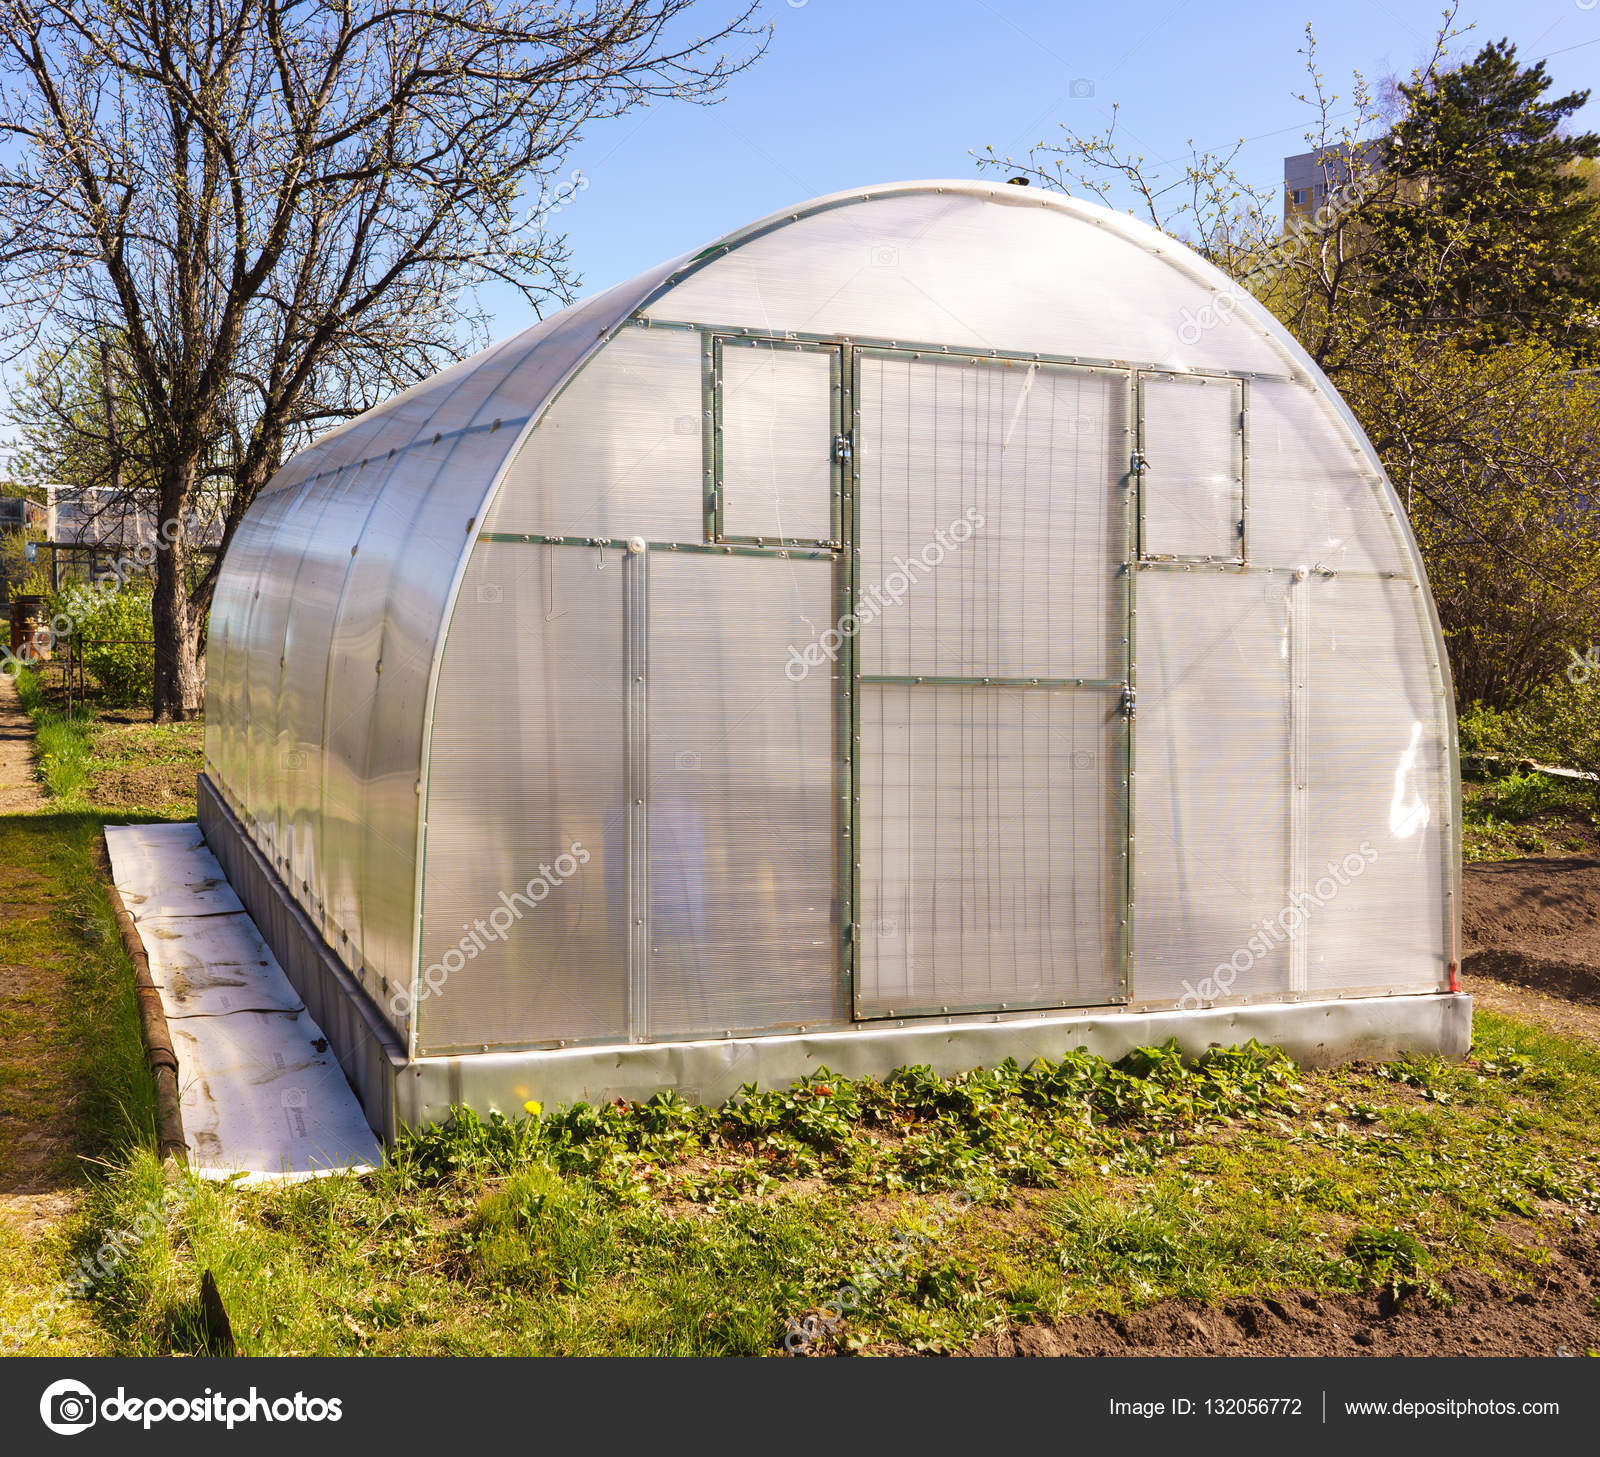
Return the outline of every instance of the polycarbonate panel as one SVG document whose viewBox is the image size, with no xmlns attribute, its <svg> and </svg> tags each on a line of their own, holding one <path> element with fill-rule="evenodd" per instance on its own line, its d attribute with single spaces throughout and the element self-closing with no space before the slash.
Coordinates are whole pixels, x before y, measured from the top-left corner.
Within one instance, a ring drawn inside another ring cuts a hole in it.
<svg viewBox="0 0 1600 1457">
<path fill-rule="evenodd" d="M 479 542 L 468 565 L 440 671 L 429 786 L 421 966 L 439 987 L 424 994 L 418 1006 L 418 1047 L 422 1053 L 626 1037 L 628 1009 L 624 893 L 624 681 L 621 562 L 587 547 Z M 559 861 L 565 854 L 578 862 L 571 875 Z"/>
<path fill-rule="evenodd" d="M 439 448 L 449 452 L 397 542 L 383 623 L 372 710 L 366 718 L 367 739 L 361 783 L 361 910 L 362 954 L 375 985 L 405 985 L 410 977 L 415 914 L 415 870 L 423 720 L 435 645 L 441 635 L 441 612 L 464 545 L 473 538 L 480 495 L 461 483 L 483 480 L 504 450 L 489 433 L 472 429 L 448 439 Z M 369 524 L 363 550 L 374 535 Z"/>
<path fill-rule="evenodd" d="M 1290 669 L 1289 574 L 1168 568 L 1142 571 L 1137 578 L 1137 698 L 1133 816 L 1135 949 L 1131 993 L 1135 1003 L 1180 1003 L 1190 1010 L 1210 1001 L 1281 995 L 1290 989 L 1291 938 L 1300 925 L 1290 903 Z"/>
<path fill-rule="evenodd" d="M 283 822 L 283 780 L 287 770 L 280 743 L 278 712 L 285 666 L 285 633 L 299 564 L 315 532 L 321 509 L 312 498 L 314 487 L 297 489 L 279 518 L 270 546 L 270 561 L 284 563 L 284 569 L 261 572 L 250 620 L 251 651 L 247 667 L 247 704 L 251 725 L 251 755 L 246 791 L 259 848 L 282 876 L 288 869 L 279 837 Z"/>
<path fill-rule="evenodd" d="M 249 619 L 261 570 L 279 511 L 256 509 L 242 521 L 228 555 L 226 571 L 232 578 L 225 618 L 213 617 L 213 631 L 223 631 L 222 654 L 213 662 L 208 651 L 208 725 L 211 720 L 212 673 L 216 673 L 217 723 L 227 726 L 214 761 L 223 776 L 236 807 L 242 813 L 247 745 L 247 726 L 244 693 L 249 647 Z"/>
<path fill-rule="evenodd" d="M 337 608 L 353 558 L 352 552 L 374 503 L 358 473 L 347 473 L 333 480 L 316 483 L 321 512 L 316 529 L 298 567 L 285 636 L 285 666 L 278 713 L 280 754 L 285 767 L 282 809 L 287 821 L 284 875 L 296 900 L 316 924 L 324 901 L 322 804 L 324 769 L 324 714 L 329 671 L 329 654 Z"/>
<path fill-rule="evenodd" d="M 422 729 L 445 602 L 487 495 L 533 414 L 590 349 L 671 266 L 580 304 L 408 391 L 322 438 L 282 468 L 242 522 L 219 585 L 208 707 L 210 756 L 219 786 L 250 822 L 264 815 L 269 827 L 253 834 L 276 860 L 293 893 L 386 1011 L 394 988 L 408 984 L 415 961 L 415 868 Z M 689 382 L 698 406 L 699 369 Z"/>
<path fill-rule="evenodd" d="M 205 722 L 205 754 L 208 768 L 216 782 L 234 792 L 232 767 L 242 742 L 241 664 L 246 648 L 246 619 L 267 537 L 264 512 L 252 510 L 240 522 L 220 570 L 209 615 L 206 649 L 207 691 Z"/>
<path fill-rule="evenodd" d="M 704 538 L 702 434 L 703 390 L 700 338 L 692 332 L 625 327 L 597 353 L 559 396 L 508 471 L 506 481 L 484 524 L 490 532 L 616 538 L 640 535 L 649 540 L 693 542 Z"/>
<path fill-rule="evenodd" d="M 983 352 L 1044 353 L 1172 368 L 1252 370 L 1286 374 L 1285 354 L 1267 335 L 1262 307 L 1244 295 L 1226 321 L 1204 327 L 1214 317 L 1213 290 L 1231 288 L 1223 276 L 1203 266 L 1187 248 L 1100 208 L 1000 185 L 965 184 L 973 190 L 887 194 L 797 217 L 716 257 L 648 306 L 651 317 L 870 339 L 941 344 Z"/>
<path fill-rule="evenodd" d="M 1120 928 L 1126 874 L 1120 694 L 1106 689 L 1011 689 L 863 684 L 860 715 L 861 883 L 858 1011 L 868 1016 L 1041 1005 L 1086 1005 L 1106 1002 L 1117 994 L 1122 960 Z"/>
<path fill-rule="evenodd" d="M 1239 381 L 1199 377 L 1147 375 L 1140 378 L 1144 466 L 1141 475 L 1141 554 L 1147 558 L 1239 560 L 1244 529 L 1243 470 L 1243 387 Z"/>
<path fill-rule="evenodd" d="M 860 485 L 861 601 L 874 618 L 860 636 L 863 674 L 1120 678 L 1125 657 L 1126 614 L 1123 582 L 1113 567 L 1122 560 L 1126 530 L 1127 376 L 1120 373 L 871 354 L 860 358 L 857 400 Z"/>
<path fill-rule="evenodd" d="M 1308 984 L 1312 991 L 1357 989 L 1442 990 L 1448 979 L 1445 927 L 1446 868 L 1451 850 L 1451 789 L 1447 726 L 1434 687 L 1431 647 L 1420 589 L 1406 583 L 1312 577 L 1299 588 L 1310 610 L 1305 688 L 1308 706 L 1305 876 L 1310 924 Z"/>
<path fill-rule="evenodd" d="M 1395 573 L 1415 582 L 1419 576 L 1404 544 L 1391 492 L 1334 410 L 1324 392 L 1305 383 L 1253 381 L 1248 386 L 1249 495 L 1248 548 L 1251 561 L 1267 565 Z"/>
<path fill-rule="evenodd" d="M 717 385 L 717 424 L 721 455 L 722 536 L 728 539 L 801 539 L 822 543 L 833 539 L 833 449 L 837 425 L 836 399 L 837 351 L 764 341 L 750 343 L 722 340 Z"/>
<path fill-rule="evenodd" d="M 236 674 L 239 738 L 232 770 L 243 819 L 259 847 L 271 859 L 270 838 L 263 834 L 263 820 L 275 813 L 265 781 L 271 757 L 269 739 L 275 735 L 275 697 L 273 689 L 280 649 L 273 646 L 279 599 L 276 542 L 298 493 L 270 505 L 261 517 L 258 563 L 242 612 L 243 630 L 236 659 L 230 654 L 230 671 Z"/>
<path fill-rule="evenodd" d="M 381 1003 L 387 1005 L 395 987 L 384 988 L 377 975 L 368 976 L 362 856 L 369 843 L 367 767 L 379 682 L 384 671 L 385 631 L 396 597 L 407 590 L 396 571 L 422 503 L 437 483 L 455 444 L 453 440 L 414 447 L 402 454 L 366 522 L 341 595 L 330 646 L 324 721 L 325 752 L 323 801 L 326 934 Z M 408 876 L 414 851 L 400 839 L 386 844 L 381 852 L 397 876 Z M 452 550 L 458 561 L 465 542 L 464 534 L 450 547 L 434 541 L 433 550 Z M 403 731 L 403 724 L 389 724 L 390 731 Z"/>
<path fill-rule="evenodd" d="M 649 1034 L 660 1037 L 834 1022 L 848 1018 L 836 892 L 841 862 L 836 678 L 826 666 L 796 679 L 787 672 L 791 647 L 803 646 L 835 612 L 835 566 L 827 561 L 651 553 L 649 564 L 648 724 L 649 958 L 647 992 Z"/>
</svg>

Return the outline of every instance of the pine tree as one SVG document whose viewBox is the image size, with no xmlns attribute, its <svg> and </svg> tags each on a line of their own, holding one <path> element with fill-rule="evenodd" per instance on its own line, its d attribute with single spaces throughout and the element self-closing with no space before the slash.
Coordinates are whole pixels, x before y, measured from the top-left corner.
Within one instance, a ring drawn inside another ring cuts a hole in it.
<svg viewBox="0 0 1600 1457">
<path fill-rule="evenodd" d="M 1473 60 L 1424 82 L 1400 87 L 1407 108 L 1389 138 L 1386 169 L 1401 185 L 1377 220 L 1371 260 L 1377 295 L 1411 329 L 1468 326 L 1486 341 L 1532 332 L 1587 358 L 1600 352 L 1600 198 L 1587 182 L 1585 160 L 1600 156 L 1600 134 L 1565 135 L 1562 123 L 1588 101 L 1588 90 L 1548 99 L 1551 83 L 1542 64 L 1521 66 L 1513 44 L 1503 40 L 1487 45 Z"/>
</svg>

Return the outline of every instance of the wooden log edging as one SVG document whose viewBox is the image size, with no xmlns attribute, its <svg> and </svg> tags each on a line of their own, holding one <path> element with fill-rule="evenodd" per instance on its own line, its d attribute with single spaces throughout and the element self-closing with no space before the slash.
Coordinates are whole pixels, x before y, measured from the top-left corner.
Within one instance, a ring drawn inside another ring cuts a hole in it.
<svg viewBox="0 0 1600 1457">
<path fill-rule="evenodd" d="M 134 921 L 108 873 L 106 888 L 119 932 L 135 970 L 135 989 L 146 1049 L 146 1055 L 156 1092 L 158 1153 L 161 1160 L 171 1157 L 185 1164 L 188 1150 L 182 1124 L 178 1083 L 178 1061 L 172 1043 L 160 995 L 149 967 L 148 957 Z"/>
</svg>

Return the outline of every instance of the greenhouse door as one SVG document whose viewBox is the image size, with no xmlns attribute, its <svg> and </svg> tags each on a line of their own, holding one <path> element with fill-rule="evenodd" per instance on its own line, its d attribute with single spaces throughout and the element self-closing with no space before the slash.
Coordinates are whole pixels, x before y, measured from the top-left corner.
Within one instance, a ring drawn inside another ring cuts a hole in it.
<svg viewBox="0 0 1600 1457">
<path fill-rule="evenodd" d="M 856 349 L 852 385 L 854 463 L 850 553 L 859 621 L 851 673 L 854 725 L 852 933 L 855 1013 L 861 1018 L 1110 1003 L 1123 999 L 1126 966 L 1128 558 L 1133 521 L 1128 475 L 1130 382 L 1127 373 L 999 358 Z"/>
</svg>

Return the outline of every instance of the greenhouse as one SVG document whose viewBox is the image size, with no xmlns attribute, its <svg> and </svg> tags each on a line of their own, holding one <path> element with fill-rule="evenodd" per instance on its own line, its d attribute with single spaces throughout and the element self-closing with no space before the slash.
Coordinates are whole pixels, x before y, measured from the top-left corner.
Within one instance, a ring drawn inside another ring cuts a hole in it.
<svg viewBox="0 0 1600 1457">
<path fill-rule="evenodd" d="M 828 1067 L 852 1075 L 923 1062 L 941 1070 L 1178 1039 L 1189 1050 L 1259 1038 L 1309 1061 L 1467 1047 L 1472 1005 L 1458 985 L 1459 784 L 1449 669 L 1422 564 L 1391 484 L 1336 391 L 1266 310 L 1182 245 L 1110 210 L 1021 186 L 918 182 L 825 197 L 765 219 L 545 320 L 320 438 L 276 474 L 231 543 L 211 614 L 201 825 L 225 872 L 329 1038 L 379 1133 L 442 1117 L 457 1103 L 487 1111 L 674 1091 L 708 1101 Z"/>
</svg>

